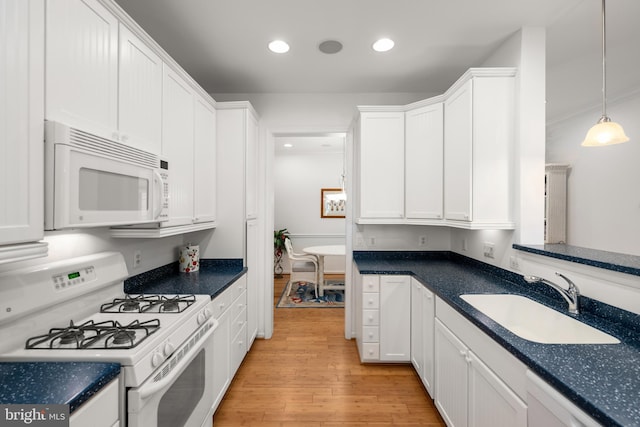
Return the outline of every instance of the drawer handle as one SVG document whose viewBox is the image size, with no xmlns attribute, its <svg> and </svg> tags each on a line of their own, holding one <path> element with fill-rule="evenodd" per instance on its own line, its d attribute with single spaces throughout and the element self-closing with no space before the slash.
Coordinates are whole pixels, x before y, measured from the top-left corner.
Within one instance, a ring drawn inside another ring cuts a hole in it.
<svg viewBox="0 0 640 427">
<path fill-rule="evenodd" d="M 218 306 L 222 309 L 225 307 L 225 303 L 222 303 Z"/>
</svg>

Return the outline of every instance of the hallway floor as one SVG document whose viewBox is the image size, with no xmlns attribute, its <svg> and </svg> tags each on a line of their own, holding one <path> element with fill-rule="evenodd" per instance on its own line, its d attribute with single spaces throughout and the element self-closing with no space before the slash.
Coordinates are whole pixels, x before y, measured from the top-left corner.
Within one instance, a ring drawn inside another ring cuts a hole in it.
<svg viewBox="0 0 640 427">
<path fill-rule="evenodd" d="M 214 427 L 235 426 L 424 426 L 440 427 L 445 425 L 411 365 L 365 365 L 360 363 L 355 340 L 344 339 L 344 308 L 280 308 L 275 310 L 273 339 L 255 341 L 251 350 L 247 355 L 214 417 Z M 275 279 L 274 306 L 288 280 L 286 275 L 281 279 Z"/>
</svg>

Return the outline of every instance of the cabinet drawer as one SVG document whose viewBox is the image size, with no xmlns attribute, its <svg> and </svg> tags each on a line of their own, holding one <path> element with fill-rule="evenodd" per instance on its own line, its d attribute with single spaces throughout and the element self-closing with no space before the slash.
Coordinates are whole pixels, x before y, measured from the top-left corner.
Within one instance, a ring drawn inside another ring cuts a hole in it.
<svg viewBox="0 0 640 427">
<path fill-rule="evenodd" d="M 375 343 L 363 343 L 362 348 L 362 360 L 379 360 L 379 344 Z"/>
<path fill-rule="evenodd" d="M 230 286 L 229 289 L 231 290 L 232 298 L 234 299 L 240 296 L 246 289 L 246 276 L 247 275 L 243 276 Z"/>
<path fill-rule="evenodd" d="M 211 309 L 213 317 L 217 319 L 229 308 L 233 299 L 232 294 L 229 289 L 228 289 L 214 299 L 210 304 Z"/>
<path fill-rule="evenodd" d="M 379 327 L 377 326 L 367 326 L 363 328 L 363 342 L 366 343 L 375 343 L 379 342 Z"/>
<path fill-rule="evenodd" d="M 378 326 L 379 324 L 379 310 L 363 310 L 363 325 L 366 326 Z"/>
<path fill-rule="evenodd" d="M 379 309 L 379 294 L 377 293 L 364 293 L 363 296 L 363 309 L 367 310 L 368 309 Z"/>
<path fill-rule="evenodd" d="M 231 313 L 231 319 L 235 318 L 238 314 L 246 308 L 246 292 L 242 291 L 244 292 L 232 302 L 230 307 Z"/>
<path fill-rule="evenodd" d="M 239 332 L 246 323 L 246 307 L 245 307 L 234 317 L 232 317 L 231 331 L 231 335 L 234 336 Z"/>
<path fill-rule="evenodd" d="M 364 293 L 373 292 L 379 292 L 379 276 L 375 275 L 363 275 L 362 277 L 362 281 L 363 283 L 362 288 Z"/>
</svg>

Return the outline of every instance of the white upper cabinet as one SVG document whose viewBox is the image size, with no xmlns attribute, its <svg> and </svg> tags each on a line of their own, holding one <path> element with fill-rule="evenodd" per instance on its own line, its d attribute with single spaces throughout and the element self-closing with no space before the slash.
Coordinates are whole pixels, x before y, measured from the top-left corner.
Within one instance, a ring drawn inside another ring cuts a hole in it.
<svg viewBox="0 0 640 427">
<path fill-rule="evenodd" d="M 245 214 L 247 219 L 252 219 L 257 218 L 258 198 L 258 147 L 259 137 L 258 133 L 259 127 L 257 116 L 253 113 L 253 109 L 247 109 L 246 116 L 246 153 L 245 151 L 246 183 L 245 187 L 246 197 Z"/>
<path fill-rule="evenodd" d="M 210 222 L 216 220 L 216 138 L 216 112 L 213 106 L 201 97 L 196 96 L 195 101 L 194 142 L 194 223 Z"/>
<path fill-rule="evenodd" d="M 365 107 L 360 107 L 357 129 L 356 150 L 358 162 L 359 203 L 357 213 L 358 220 L 365 219 L 383 219 L 402 220 L 404 216 L 404 143 L 405 135 L 403 111 L 372 111 Z"/>
<path fill-rule="evenodd" d="M 515 227 L 511 214 L 512 146 L 514 138 L 514 83 L 515 69 L 510 68 L 471 69 L 457 81 L 446 95 L 444 115 L 444 201 L 445 217 L 449 225 L 465 228 L 481 228 L 510 229 Z"/>
<path fill-rule="evenodd" d="M 44 235 L 44 183 L 43 179 L 44 165 L 43 161 L 44 149 L 43 143 L 44 125 L 44 2 L 40 0 L 3 0 L 0 4 L 0 14 L 4 21 L 0 29 L 0 127 L 0 263 L 15 261 L 47 255 L 46 243 L 24 244 L 41 240 Z"/>
<path fill-rule="evenodd" d="M 121 23 L 120 27 L 119 98 L 118 121 L 119 135 L 122 142 L 151 153 L 157 154 L 161 152 L 162 108 L 162 73 L 163 63 L 160 57 L 156 54 L 127 28 Z"/>
<path fill-rule="evenodd" d="M 163 227 L 175 226 L 193 223 L 194 192 L 194 94 L 191 88 L 182 78 L 169 67 L 165 65 L 163 79 L 162 155 L 169 163 L 169 221 L 162 223 Z"/>
<path fill-rule="evenodd" d="M 434 104 L 406 111 L 405 121 L 405 217 L 409 220 L 441 220 L 443 216 L 443 105 L 440 101 Z"/>
<path fill-rule="evenodd" d="M 45 115 L 48 120 L 55 120 L 106 138 L 117 138 L 118 68 L 118 19 L 96 0 L 80 0 L 76 1 L 47 1 L 46 38 L 46 106 Z"/>
</svg>

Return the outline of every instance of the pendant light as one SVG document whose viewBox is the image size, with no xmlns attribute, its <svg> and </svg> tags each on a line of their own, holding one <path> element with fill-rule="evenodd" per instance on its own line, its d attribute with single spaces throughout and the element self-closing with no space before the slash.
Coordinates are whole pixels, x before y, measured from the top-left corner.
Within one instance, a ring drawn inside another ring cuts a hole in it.
<svg viewBox="0 0 640 427">
<path fill-rule="evenodd" d="M 594 126 L 589 130 L 585 139 L 581 145 L 590 147 L 593 146 L 604 146 L 627 142 L 629 139 L 626 135 L 621 125 L 612 121 L 606 114 L 606 25 L 605 0 L 602 0 L 602 116 Z"/>
</svg>

